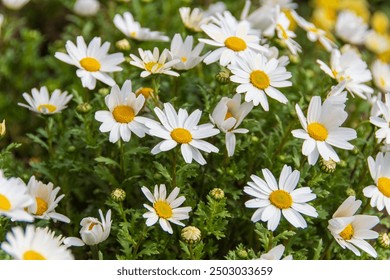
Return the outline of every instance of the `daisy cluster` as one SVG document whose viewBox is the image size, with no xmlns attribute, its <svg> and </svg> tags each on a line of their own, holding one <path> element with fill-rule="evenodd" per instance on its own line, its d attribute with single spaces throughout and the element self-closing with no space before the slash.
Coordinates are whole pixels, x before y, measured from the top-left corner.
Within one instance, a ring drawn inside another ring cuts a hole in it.
<svg viewBox="0 0 390 280">
<path fill-rule="evenodd" d="M 31 122 L 44 123 L 34 133 L 26 132 L 29 144 L 38 146 L 40 154 L 19 165 L 9 163 L 15 144 L 8 145 L 0 158 L 0 226 L 0 242 L 3 255 L 18 259 L 118 258 L 123 259 L 164 258 L 186 258 L 270 259 L 315 258 L 389 258 L 385 241 L 373 242 L 389 225 L 390 197 L 390 20 L 384 12 L 371 13 L 366 0 L 313 1 L 311 16 L 304 16 L 299 5 L 290 0 L 236 1 L 232 3 L 217 2 L 205 7 L 183 7 L 176 4 L 117 1 L 78 0 L 53 2 L 58 11 L 66 11 L 69 28 L 53 43 L 50 31 L 46 34 L 50 46 L 40 52 L 49 52 L 50 75 L 28 88 L 22 87 L 16 100 L 24 115 L 31 110 Z M 40 7 L 33 1 L 2 0 L 8 10 L 23 10 L 23 6 Z M 14 12 L 5 15 L 5 23 L 18 17 Z M 37 34 L 25 31 L 21 36 L 37 39 Z M 6 123 L 0 124 L 0 136 L 6 136 Z M 153 23 L 149 18 L 168 17 Z M 81 226 L 77 234 L 74 229 L 75 222 Z M 12 49 L 5 35 L 4 45 Z M 99 213 L 99 218 L 92 217 L 90 213 Z"/>
</svg>

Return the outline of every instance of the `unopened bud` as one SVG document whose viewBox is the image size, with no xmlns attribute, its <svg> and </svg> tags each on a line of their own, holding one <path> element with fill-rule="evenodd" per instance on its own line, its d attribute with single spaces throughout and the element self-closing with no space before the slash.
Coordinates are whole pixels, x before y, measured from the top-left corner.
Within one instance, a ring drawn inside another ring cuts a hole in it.
<svg viewBox="0 0 390 280">
<path fill-rule="evenodd" d="M 336 168 L 336 162 L 333 160 L 332 159 L 326 160 L 322 158 L 321 158 L 319 162 L 319 165 L 322 171 L 329 174 L 334 172 Z"/>
<path fill-rule="evenodd" d="M 229 69 L 225 68 L 219 72 L 216 76 L 217 81 L 221 84 L 226 84 L 230 82 L 230 75 L 231 73 Z"/>
<path fill-rule="evenodd" d="M 118 49 L 123 51 L 127 51 L 131 49 L 131 46 L 128 40 L 127 39 L 123 39 L 118 41 L 115 43 L 115 45 Z"/>
<path fill-rule="evenodd" d="M 346 195 L 349 196 L 356 196 L 356 194 L 355 190 L 351 188 L 347 188 L 346 191 Z"/>
<path fill-rule="evenodd" d="M 184 228 L 183 228 L 181 232 L 181 238 L 186 242 L 190 244 L 193 244 L 199 242 L 201 238 L 201 232 L 197 227 L 193 226 L 188 226 Z"/>
<path fill-rule="evenodd" d="M 146 98 L 144 99 L 147 99 L 151 97 L 154 94 L 154 90 L 151 88 L 147 87 L 144 87 L 137 89 L 135 93 L 137 97 L 138 96 L 141 94 Z"/>
<path fill-rule="evenodd" d="M 111 193 L 111 198 L 116 202 L 122 202 L 124 201 L 126 197 L 126 193 L 123 189 L 119 188 L 114 189 Z"/>
<path fill-rule="evenodd" d="M 77 112 L 82 113 L 80 114 L 85 114 L 89 112 L 92 108 L 91 104 L 87 103 L 83 103 L 79 104 L 76 108 Z"/>
<path fill-rule="evenodd" d="M 378 243 L 380 247 L 385 248 L 386 248 L 386 249 L 390 247 L 390 238 L 388 234 L 386 233 L 380 233 L 378 239 Z"/>
<path fill-rule="evenodd" d="M 110 93 L 110 89 L 106 88 L 100 88 L 98 91 L 99 94 L 103 96 L 105 96 L 109 94 Z"/>
<path fill-rule="evenodd" d="M 210 195 L 213 199 L 218 200 L 219 200 L 223 199 L 225 195 L 224 196 L 224 191 L 222 189 L 218 188 L 215 188 L 210 191 Z"/>
<path fill-rule="evenodd" d="M 248 257 L 248 252 L 244 249 L 238 249 L 237 252 L 237 256 L 242 259 L 247 259 Z"/>
</svg>

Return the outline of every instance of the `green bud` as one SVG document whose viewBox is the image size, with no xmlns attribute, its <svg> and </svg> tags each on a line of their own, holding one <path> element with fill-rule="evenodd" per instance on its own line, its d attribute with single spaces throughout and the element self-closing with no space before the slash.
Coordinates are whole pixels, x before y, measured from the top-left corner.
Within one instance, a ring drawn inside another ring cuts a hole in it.
<svg viewBox="0 0 390 280">
<path fill-rule="evenodd" d="M 210 191 L 210 195 L 213 199 L 218 200 L 220 200 L 224 198 L 225 197 L 224 192 L 222 189 L 218 188 L 215 188 Z"/>
<path fill-rule="evenodd" d="M 67 149 L 68 152 L 74 152 L 76 149 L 76 147 L 74 146 L 69 146 Z"/>
<path fill-rule="evenodd" d="M 111 193 L 111 198 L 116 202 L 122 202 L 124 201 L 126 197 L 126 193 L 123 189 L 119 188 L 114 189 Z"/>
<path fill-rule="evenodd" d="M 322 171 L 329 174 L 334 172 L 336 168 L 336 162 L 331 159 L 327 160 L 324 160 L 322 157 L 319 162 L 319 165 Z"/>
<path fill-rule="evenodd" d="M 251 141 L 255 143 L 259 142 L 259 138 L 256 136 L 252 136 L 251 139 Z"/>
<path fill-rule="evenodd" d="M 127 39 L 123 39 L 118 41 L 115 43 L 115 45 L 119 50 L 123 51 L 127 51 L 131 49 L 131 46 L 128 40 Z"/>
<path fill-rule="evenodd" d="M 110 93 L 110 89 L 106 88 L 102 88 L 98 90 L 98 93 L 103 96 L 105 96 L 109 94 Z"/>
<path fill-rule="evenodd" d="M 238 249 L 237 252 L 237 256 L 242 259 L 247 259 L 248 257 L 248 252 L 244 249 Z"/>
<path fill-rule="evenodd" d="M 230 77 L 231 71 L 226 68 L 225 68 L 221 70 L 216 76 L 217 81 L 221 84 L 228 84 L 230 81 Z"/>
<path fill-rule="evenodd" d="M 356 196 L 356 194 L 355 190 L 351 188 L 347 188 L 346 193 L 348 196 Z"/>
<path fill-rule="evenodd" d="M 390 247 L 390 238 L 388 234 L 386 233 L 380 233 L 377 241 L 378 241 L 379 246 L 386 249 Z"/>
<path fill-rule="evenodd" d="M 91 104 L 87 103 L 83 103 L 79 104 L 76 108 L 77 112 L 82 113 L 80 114 L 85 114 L 89 112 L 92 108 Z"/>
<path fill-rule="evenodd" d="M 189 244 L 193 244 L 199 242 L 201 239 L 201 232 L 197 227 L 193 226 L 188 226 L 184 228 L 183 228 L 181 232 L 181 237 L 185 242 Z"/>
</svg>

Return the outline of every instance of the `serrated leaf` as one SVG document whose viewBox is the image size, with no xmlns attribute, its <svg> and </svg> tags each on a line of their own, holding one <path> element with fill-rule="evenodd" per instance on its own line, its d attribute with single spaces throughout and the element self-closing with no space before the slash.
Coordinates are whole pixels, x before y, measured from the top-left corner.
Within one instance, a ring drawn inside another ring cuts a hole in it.
<svg viewBox="0 0 390 280">
<path fill-rule="evenodd" d="M 119 163 L 114 160 L 110 158 L 100 156 L 100 157 L 95 158 L 95 162 L 96 161 L 100 163 L 104 163 L 105 165 L 114 166 L 120 168 L 120 167 Z"/>
</svg>

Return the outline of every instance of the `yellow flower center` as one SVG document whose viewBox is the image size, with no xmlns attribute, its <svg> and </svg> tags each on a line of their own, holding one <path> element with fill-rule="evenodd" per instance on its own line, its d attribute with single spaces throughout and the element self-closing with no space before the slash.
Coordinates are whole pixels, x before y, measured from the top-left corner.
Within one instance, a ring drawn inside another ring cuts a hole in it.
<svg viewBox="0 0 390 280">
<path fill-rule="evenodd" d="M 30 250 L 26 251 L 23 255 L 23 260 L 46 260 L 46 258 L 41 254 L 33 250 Z"/>
<path fill-rule="evenodd" d="M 181 57 L 181 60 L 184 64 L 187 60 L 187 58 L 185 57 Z"/>
<path fill-rule="evenodd" d="M 384 78 L 382 77 L 380 77 L 380 82 L 379 82 L 381 87 L 385 87 L 386 82 Z"/>
<path fill-rule="evenodd" d="M 0 195 L 0 210 L 7 211 L 11 209 L 11 204 L 7 197 L 1 194 Z"/>
<path fill-rule="evenodd" d="M 277 24 L 276 26 L 281 33 L 283 39 L 287 40 L 289 37 L 286 30 L 284 28 L 281 24 Z"/>
<path fill-rule="evenodd" d="M 97 225 L 97 223 L 93 222 L 89 225 L 88 230 L 91 231 L 95 225 Z"/>
<path fill-rule="evenodd" d="M 270 83 L 270 79 L 268 75 L 263 71 L 259 70 L 254 70 L 256 71 L 252 71 L 250 75 L 250 80 L 253 85 L 257 88 L 263 90 L 269 87 Z"/>
<path fill-rule="evenodd" d="M 382 11 L 378 11 L 374 13 L 371 20 L 372 26 L 375 31 L 382 34 L 386 34 L 387 30 L 388 31 L 390 24 L 390 22 L 388 18 L 385 13 L 381 12 Z"/>
<path fill-rule="evenodd" d="M 192 141 L 192 136 L 190 132 L 186 129 L 182 128 L 175 128 L 170 134 L 173 140 L 174 140 L 178 143 L 182 144 L 186 144 Z"/>
<path fill-rule="evenodd" d="M 154 208 L 157 214 L 160 218 L 167 219 L 171 218 L 173 214 L 172 208 L 167 202 L 163 201 L 159 200 L 161 201 L 156 201 L 154 204 Z"/>
<path fill-rule="evenodd" d="M 350 240 L 352 237 L 354 233 L 354 229 L 352 225 L 350 224 L 349 224 L 339 233 L 340 237 L 341 237 L 345 240 Z"/>
<path fill-rule="evenodd" d="M 148 62 L 147 64 L 146 62 L 144 66 L 147 71 L 152 72 L 153 67 L 156 65 L 158 66 L 153 70 L 153 72 L 157 70 L 163 66 L 163 64 L 156 62 Z"/>
<path fill-rule="evenodd" d="M 90 57 L 87 57 L 80 60 L 80 65 L 86 70 L 90 72 L 95 72 L 100 70 L 101 66 L 100 62 L 94 58 Z"/>
<path fill-rule="evenodd" d="M 112 113 L 115 120 L 120 123 L 128 123 L 132 121 L 134 119 L 135 115 L 134 111 L 131 107 L 124 105 L 120 105 L 116 107 L 115 107 Z"/>
<path fill-rule="evenodd" d="M 379 190 L 384 196 L 389 197 L 390 197 L 390 178 L 384 177 L 380 177 L 378 180 L 378 188 Z"/>
<path fill-rule="evenodd" d="M 232 36 L 233 37 L 228 37 L 224 42 L 224 43 L 226 47 L 233 50 L 234 51 L 242 51 L 246 49 L 247 47 L 247 45 L 245 41 L 238 37 Z"/>
<path fill-rule="evenodd" d="M 55 112 L 57 109 L 58 108 L 54 105 L 50 104 L 42 104 L 38 106 L 37 110 L 42 113 L 49 113 L 47 112 L 51 113 Z"/>
<path fill-rule="evenodd" d="M 134 32 L 130 32 L 130 37 L 136 37 L 137 36 L 137 32 L 133 31 Z"/>
<path fill-rule="evenodd" d="M 276 207 L 280 209 L 287 209 L 291 207 L 293 202 L 291 195 L 287 192 L 283 190 L 276 190 L 271 193 L 269 197 L 270 202 Z"/>
<path fill-rule="evenodd" d="M 136 92 L 136 96 L 139 96 L 141 93 L 145 98 L 145 99 L 150 97 L 153 93 L 153 89 L 152 88 L 144 87 L 139 89 Z"/>
<path fill-rule="evenodd" d="M 36 198 L 37 208 L 35 215 L 38 215 L 39 216 L 43 214 L 43 213 L 47 211 L 48 207 L 48 206 L 47 202 L 42 199 L 38 197 Z"/>
<path fill-rule="evenodd" d="M 315 139 L 317 141 L 324 141 L 326 140 L 328 136 L 328 132 L 326 128 L 321 124 L 316 122 L 312 122 L 314 123 L 310 123 L 307 127 L 308 133 L 309 134 L 311 138 Z"/>
<path fill-rule="evenodd" d="M 232 113 L 229 111 L 227 111 L 225 118 L 225 120 L 229 118 L 233 117 Z"/>
</svg>

